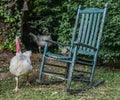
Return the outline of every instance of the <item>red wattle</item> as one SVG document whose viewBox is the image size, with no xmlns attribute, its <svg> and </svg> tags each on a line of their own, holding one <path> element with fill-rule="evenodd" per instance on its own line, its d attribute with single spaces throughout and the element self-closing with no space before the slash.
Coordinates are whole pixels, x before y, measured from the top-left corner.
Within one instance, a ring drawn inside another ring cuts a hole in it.
<svg viewBox="0 0 120 100">
<path fill-rule="evenodd" d="M 16 53 L 19 53 L 20 51 L 20 44 L 18 39 L 16 42 Z"/>
</svg>

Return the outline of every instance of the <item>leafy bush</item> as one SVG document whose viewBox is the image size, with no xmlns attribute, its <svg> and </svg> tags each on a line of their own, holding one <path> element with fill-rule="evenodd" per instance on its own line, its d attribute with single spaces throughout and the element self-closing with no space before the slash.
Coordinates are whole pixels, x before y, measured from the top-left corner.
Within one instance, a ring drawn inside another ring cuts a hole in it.
<svg viewBox="0 0 120 100">
<path fill-rule="evenodd" d="M 1 1 L 2 5 L 0 8 L 2 9 L 0 11 L 4 11 L 0 13 L 2 13 L 0 16 L 0 17 L 2 20 L 2 21 L 5 25 L 3 33 L 4 35 L 4 48 L 6 48 L 10 50 L 15 51 L 15 37 L 17 36 L 21 36 L 21 28 L 22 24 L 21 17 L 21 12 L 18 8 L 17 0 L 13 1 L 11 0 L 7 0 L 9 1 Z"/>
<path fill-rule="evenodd" d="M 96 0 L 98 1 L 92 0 L 56 0 L 29 0 L 29 13 L 27 17 L 25 17 L 27 21 L 26 20 L 28 29 L 26 31 L 26 27 L 23 31 L 28 32 L 32 31 L 38 34 L 44 34 L 43 31 L 45 27 L 48 27 L 49 31 L 49 33 L 54 37 L 52 38 L 56 38 L 56 34 L 58 38 L 55 40 L 65 43 L 69 43 L 70 37 L 72 33 L 74 23 L 76 14 L 76 10 L 79 4 L 83 6 L 83 8 L 88 7 L 99 7 L 103 8 L 103 6 L 107 1 L 108 3 L 108 8 L 107 15 L 104 28 L 102 41 L 101 45 L 100 52 L 99 56 L 103 63 L 114 63 L 119 62 L 120 56 L 120 51 L 119 53 L 120 47 L 120 27 L 119 29 L 120 23 L 120 9 L 119 4 L 120 6 L 120 1 L 118 0 Z M 22 24 L 20 19 L 21 13 L 20 3 L 17 2 L 14 10 L 12 9 L 8 9 L 8 8 L 4 10 L 4 22 L 5 22 L 7 27 L 5 36 L 5 44 L 4 42 L 5 47 L 6 47 L 12 50 L 13 48 L 13 43 L 12 41 L 16 34 L 21 34 L 20 27 Z M 2 12 L 3 11 L 2 9 L 3 5 L 6 3 L 3 3 L 2 7 L 0 5 L 0 12 Z M 14 12 L 15 13 L 11 15 L 10 12 Z M 22 2 L 23 4 L 23 0 L 18 2 Z M 3 15 L 0 15 L 0 19 L 1 17 Z M 12 0 L 9 0 L 8 4 L 9 2 Z M 15 0 L 17 1 L 19 0 Z"/>
<path fill-rule="evenodd" d="M 53 32 L 53 28 L 57 26 L 56 23 L 57 25 L 58 21 L 57 19 L 59 19 L 57 15 L 60 10 L 60 3 L 61 5 L 60 1 L 57 1 L 57 5 L 55 0 L 42 0 L 38 1 L 40 0 L 36 0 L 34 1 L 30 1 L 29 5 L 30 7 L 29 15 L 30 19 L 29 17 L 30 20 L 28 20 L 29 24 L 30 24 L 31 30 L 29 30 L 29 31 L 33 30 L 31 31 L 35 31 L 39 34 L 44 34 L 43 31 L 45 27 L 49 28 L 50 31 Z"/>
<path fill-rule="evenodd" d="M 102 58 L 104 62 L 115 63 L 119 63 L 120 59 L 120 27 L 119 29 L 120 23 L 120 12 L 119 14 L 120 10 L 119 5 L 120 5 L 120 1 L 112 1 L 110 2 L 109 2 L 107 15 L 106 20 L 106 22 L 104 30 L 103 39 L 101 47 L 100 57 Z"/>
</svg>

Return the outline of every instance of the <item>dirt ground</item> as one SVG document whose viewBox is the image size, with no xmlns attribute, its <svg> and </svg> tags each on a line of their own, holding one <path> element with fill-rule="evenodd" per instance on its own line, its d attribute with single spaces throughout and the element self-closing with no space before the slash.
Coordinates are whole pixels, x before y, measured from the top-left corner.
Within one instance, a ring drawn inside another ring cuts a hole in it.
<svg viewBox="0 0 120 100">
<path fill-rule="evenodd" d="M 0 50 L 0 81 L 1 81 L 7 77 L 14 77 L 9 71 L 9 67 L 10 61 L 13 56 L 15 56 L 15 51 L 14 53 L 6 50 Z M 34 79 L 34 78 L 38 77 L 39 69 L 39 68 L 41 64 L 42 58 L 42 54 L 38 53 L 32 53 L 31 60 L 33 68 L 33 69 L 30 80 Z M 47 61 L 53 63 L 57 63 L 58 65 L 58 62 Z M 114 71 L 120 71 L 120 69 L 118 70 L 119 69 L 114 69 Z M 61 63 L 59 64 L 63 64 L 65 63 Z M 52 70 L 54 70 L 53 68 Z"/>
<path fill-rule="evenodd" d="M 10 61 L 13 56 L 15 56 L 15 53 L 5 50 L 0 50 L 0 81 L 1 81 L 7 77 L 13 77 L 13 76 L 9 71 L 9 67 Z M 42 55 L 38 53 L 32 53 L 31 60 L 33 66 L 34 72 L 33 70 L 34 77 L 37 77 L 38 73 L 38 70 L 35 68 L 38 68 L 40 66 Z"/>
</svg>

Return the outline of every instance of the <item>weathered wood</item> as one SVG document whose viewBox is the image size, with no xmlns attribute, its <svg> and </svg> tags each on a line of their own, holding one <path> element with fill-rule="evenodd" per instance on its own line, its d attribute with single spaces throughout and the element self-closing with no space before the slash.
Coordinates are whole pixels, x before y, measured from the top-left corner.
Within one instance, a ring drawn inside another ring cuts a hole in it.
<svg viewBox="0 0 120 100">
<path fill-rule="evenodd" d="M 86 80 L 81 74 L 85 73 L 87 77 L 87 83 L 89 83 L 90 87 L 94 85 L 93 83 L 94 79 L 94 74 L 97 61 L 97 57 L 99 49 L 100 43 L 102 37 L 102 33 L 104 25 L 105 18 L 106 14 L 107 4 L 105 4 L 105 8 L 103 9 L 97 8 L 93 8 L 81 9 L 81 6 L 78 7 L 76 18 L 72 35 L 71 44 L 69 45 L 70 49 L 70 50 L 67 55 L 61 55 L 56 53 L 52 53 L 50 52 L 48 47 L 48 43 L 52 43 L 56 45 L 68 46 L 68 45 L 60 43 L 53 41 L 47 41 L 44 51 L 42 62 L 39 74 L 39 81 L 43 80 L 42 79 L 42 76 L 43 74 L 61 79 L 66 80 L 67 82 L 66 90 L 70 91 L 71 85 L 71 81 L 74 80 Z M 50 65 L 49 67 L 55 68 L 56 67 L 60 67 L 64 69 L 62 70 L 65 70 L 63 74 L 58 72 L 45 71 L 44 69 L 46 66 L 44 65 Z M 62 66 L 58 64 L 58 66 L 55 64 L 50 64 L 46 63 L 46 60 L 49 59 L 55 60 L 59 62 L 63 62 L 66 63 L 66 67 L 62 67 Z M 91 66 L 89 71 L 85 70 L 85 68 L 82 68 L 82 70 L 78 70 L 73 67 L 76 67 L 75 64 L 79 64 L 89 66 Z M 74 72 L 80 73 L 79 75 L 74 77 L 73 73 L 76 73 Z M 101 82 L 101 81 L 97 83 L 97 85 L 103 82 Z M 62 77 L 59 75 L 63 75 Z M 77 90 L 79 90 L 78 88 Z M 55 67 L 52 67 L 53 66 Z"/>
</svg>

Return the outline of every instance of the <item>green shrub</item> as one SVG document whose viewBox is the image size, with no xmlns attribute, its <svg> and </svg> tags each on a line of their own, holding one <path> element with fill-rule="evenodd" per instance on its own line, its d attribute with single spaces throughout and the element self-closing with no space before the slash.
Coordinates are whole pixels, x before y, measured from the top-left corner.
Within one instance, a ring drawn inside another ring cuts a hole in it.
<svg viewBox="0 0 120 100">
<path fill-rule="evenodd" d="M 0 13 L 2 13 L 0 16 L 0 17 L 2 20 L 2 21 L 5 25 L 3 33 L 4 35 L 4 42 L 3 47 L 10 50 L 15 51 L 15 37 L 17 36 L 21 36 L 21 28 L 22 24 L 21 17 L 22 13 L 21 12 L 18 8 L 17 0 L 13 1 L 11 0 L 7 0 L 9 1 L 1 1 L 2 6 L 0 7 L 1 9 L 0 11 L 4 11 Z"/>
<path fill-rule="evenodd" d="M 27 26 L 30 27 L 29 30 L 24 29 L 23 31 L 28 32 L 32 31 L 35 32 L 37 31 L 37 34 L 44 34 L 43 31 L 45 27 L 48 27 L 49 31 L 49 32 L 53 37 L 57 35 L 58 37 L 57 41 L 59 41 L 65 43 L 69 43 L 69 41 L 71 37 L 72 32 L 76 14 L 76 10 L 79 4 L 83 6 L 83 8 L 90 7 L 98 7 L 103 8 L 105 3 L 108 2 L 108 6 L 107 15 L 103 32 L 103 36 L 102 40 L 101 45 L 99 56 L 103 63 L 110 63 L 110 64 L 119 62 L 120 56 L 120 51 L 119 53 L 120 47 L 120 27 L 119 29 L 120 23 L 120 9 L 119 4 L 120 6 L 120 1 L 118 0 L 56 0 L 32 0 L 28 2 L 29 6 L 29 12 L 28 17 L 25 17 L 27 21 Z M 10 49 L 11 51 L 13 48 L 13 40 L 16 34 L 21 34 L 20 26 L 22 26 L 21 19 L 21 8 L 19 3 L 15 3 L 16 6 L 14 7 L 17 9 L 8 9 L 8 8 L 4 10 L 4 22 L 6 23 L 6 33 L 4 36 L 5 40 L 4 45 L 5 47 Z M 0 6 L 0 12 L 2 12 L 3 11 L 2 9 L 4 4 L 4 2 L 2 6 Z M 9 12 L 14 12 L 14 14 L 10 15 L 12 14 Z M 12 0 L 9 0 L 8 4 L 9 2 Z M 0 15 L 0 19 L 2 15 Z M 22 1 L 21 1 L 22 3 L 24 2 Z M 17 1 L 19 0 L 15 0 Z"/>
<path fill-rule="evenodd" d="M 103 60 L 106 64 L 106 62 L 113 63 L 119 63 L 120 59 L 120 27 L 119 29 L 120 23 L 120 12 L 119 14 L 120 10 L 119 5 L 120 5 L 120 1 L 116 1 L 118 0 L 109 2 L 107 14 L 105 27 L 104 30 L 102 43 L 101 48 L 100 56 Z"/>
</svg>

